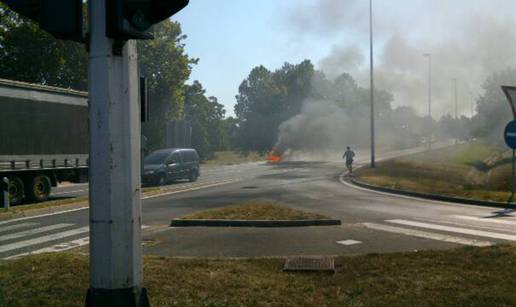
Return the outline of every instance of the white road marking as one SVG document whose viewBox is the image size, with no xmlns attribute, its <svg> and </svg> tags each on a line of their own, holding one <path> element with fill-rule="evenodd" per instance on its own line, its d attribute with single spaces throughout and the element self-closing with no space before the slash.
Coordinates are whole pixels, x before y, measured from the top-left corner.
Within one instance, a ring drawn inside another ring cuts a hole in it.
<svg viewBox="0 0 516 307">
<path fill-rule="evenodd" d="M 387 220 L 387 222 L 391 223 L 423 228 L 444 231 L 464 234 L 491 238 L 504 240 L 511 241 L 516 241 L 516 235 L 512 235 L 508 234 L 491 232 L 472 229 L 456 227 L 427 223 L 419 222 L 404 220 Z"/>
<path fill-rule="evenodd" d="M 50 231 L 68 227 L 73 225 L 74 224 L 63 223 L 59 223 L 61 224 L 56 224 L 38 228 L 28 230 L 20 232 L 13 233 L 1 236 L 0 237 L 0 242 L 24 237 L 33 235 Z"/>
<path fill-rule="evenodd" d="M 341 240 L 343 241 L 338 241 L 335 243 L 342 245 L 348 246 L 360 244 L 362 243 L 361 241 L 351 240 Z"/>
<path fill-rule="evenodd" d="M 85 210 L 89 208 L 88 206 L 84 207 L 78 208 L 73 209 L 55 212 L 40 215 L 25 217 L 7 220 L 5 221 L 0 221 L 0 225 L 21 221 L 33 219 L 50 216 L 64 214 L 78 211 Z"/>
<path fill-rule="evenodd" d="M 17 224 L 9 226 L 0 227 L 0 233 L 1 233 L 5 232 L 22 228 L 25 228 L 33 226 L 38 225 L 37 223 L 20 223 L 22 224 Z"/>
<path fill-rule="evenodd" d="M 143 197 L 142 200 L 156 198 L 167 196 L 184 192 L 200 190 L 206 188 L 221 186 L 229 183 L 236 182 L 241 180 L 243 179 L 237 179 L 224 181 L 217 183 L 208 185 L 204 185 L 196 187 L 180 190 L 170 191 L 172 192 L 160 193 L 160 194 Z"/>
<path fill-rule="evenodd" d="M 54 196 L 69 194 L 82 192 L 86 192 L 89 190 L 87 189 L 83 189 L 81 190 L 75 190 L 59 192 L 52 193 L 53 197 Z"/>
<path fill-rule="evenodd" d="M 450 216 L 457 219 L 469 220 L 478 222 L 489 223 L 499 224 L 510 225 L 516 226 L 516 221 L 514 220 L 507 220 L 500 217 L 501 218 L 489 217 L 491 218 L 481 217 L 469 216 L 455 215 Z"/>
<path fill-rule="evenodd" d="M 57 240 L 68 237 L 85 233 L 89 231 L 89 226 L 79 228 L 59 233 L 52 234 L 37 238 L 17 242 L 10 244 L 0 246 L 0 253 L 6 252 L 27 247 L 39 244 Z"/>
<path fill-rule="evenodd" d="M 370 229 L 400 234 L 422 238 L 427 239 L 436 240 L 445 242 L 471 246 L 483 247 L 490 246 L 494 243 L 487 241 L 480 241 L 472 239 L 465 238 L 434 233 L 411 229 L 378 224 L 370 223 L 363 223 L 363 225 Z"/>
<path fill-rule="evenodd" d="M 205 185 L 200 185 L 193 188 L 177 190 L 174 190 L 170 192 L 161 193 L 159 194 L 142 197 L 142 200 L 161 197 L 186 192 L 200 190 L 206 188 L 216 187 L 230 183 L 240 181 L 245 179 L 243 178 L 235 179 L 224 181 L 217 183 Z M 4 221 L 0 221 L 0 225 L 38 218 L 44 217 L 64 214 L 79 211 L 85 210 L 89 209 L 89 206 L 82 207 L 68 210 L 54 212 L 40 215 L 12 219 Z"/>
<path fill-rule="evenodd" d="M 75 248 L 87 245 L 90 241 L 89 236 L 67 242 L 61 243 L 51 246 L 43 248 L 33 251 L 19 254 L 3 258 L 5 260 L 14 259 L 30 255 L 34 255 L 44 253 L 50 253 L 61 252 Z M 142 229 L 150 228 L 150 226 L 146 225 L 142 225 Z"/>
<path fill-rule="evenodd" d="M 15 255 L 4 258 L 3 259 L 5 260 L 14 259 L 30 255 L 33 255 L 45 253 L 50 253 L 61 252 L 89 244 L 89 237 L 84 237 L 79 239 L 63 243 L 58 244 L 48 247 L 29 252 Z"/>
</svg>

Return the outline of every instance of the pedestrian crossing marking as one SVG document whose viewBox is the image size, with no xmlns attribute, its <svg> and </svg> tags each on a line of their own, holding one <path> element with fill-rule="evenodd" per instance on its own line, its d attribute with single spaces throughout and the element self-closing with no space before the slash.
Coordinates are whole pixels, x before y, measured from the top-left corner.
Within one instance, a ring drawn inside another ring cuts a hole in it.
<svg viewBox="0 0 516 307">
<path fill-rule="evenodd" d="M 466 228 L 455 227 L 436 224 L 412 221 L 404 220 L 387 220 L 386 222 L 408 226 L 416 227 L 435 230 L 458 233 L 476 236 L 485 237 L 504 240 L 511 241 L 516 241 L 516 235 L 512 235 L 508 234 L 485 231 Z"/>
<path fill-rule="evenodd" d="M 509 220 L 501 218 L 489 217 L 481 217 L 469 216 L 457 215 L 453 215 L 450 217 L 458 219 L 467 220 L 485 223 L 491 223 L 498 224 L 511 225 L 516 226 L 516 220 Z"/>
<path fill-rule="evenodd" d="M 24 237 L 42 233 L 49 231 L 51 231 L 68 227 L 74 225 L 72 224 L 62 223 L 60 224 L 56 224 L 38 228 L 36 228 L 24 231 L 12 233 L 10 234 L 0 236 L 0 242 L 5 241 L 11 240 Z"/>
<path fill-rule="evenodd" d="M 429 232 L 406 228 L 404 228 L 386 225 L 371 223 L 363 223 L 363 225 L 370 229 L 400 234 L 422 238 L 441 241 L 445 242 L 471 246 L 483 247 L 490 246 L 494 243 L 487 241 L 482 241 L 471 239 L 459 237 L 436 233 Z"/>
<path fill-rule="evenodd" d="M 31 255 L 35 255 L 44 253 L 48 253 L 61 252 L 75 248 L 77 248 L 89 244 L 89 237 L 85 237 L 71 241 L 58 244 L 33 251 L 19 254 L 11 256 L 4 258 L 4 260 L 16 259 L 22 257 Z"/>
<path fill-rule="evenodd" d="M 89 226 L 79 228 L 70 230 L 59 233 L 52 234 L 42 237 L 17 242 L 5 245 L 0 245 L 0 253 L 6 252 L 10 251 L 24 248 L 44 243 L 58 240 L 64 238 L 85 233 L 89 231 Z"/>
<path fill-rule="evenodd" d="M 0 234 L 5 232 L 14 230 L 23 228 L 27 228 L 32 226 L 39 225 L 36 223 L 20 223 L 22 224 L 17 224 L 8 226 L 0 227 Z"/>
</svg>

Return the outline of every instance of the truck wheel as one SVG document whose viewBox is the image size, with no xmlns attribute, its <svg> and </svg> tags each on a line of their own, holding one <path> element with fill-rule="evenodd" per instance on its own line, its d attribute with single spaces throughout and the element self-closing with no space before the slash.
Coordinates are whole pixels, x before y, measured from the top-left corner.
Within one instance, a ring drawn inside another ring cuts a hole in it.
<svg viewBox="0 0 516 307">
<path fill-rule="evenodd" d="M 8 190 L 9 192 L 9 201 L 11 205 L 17 205 L 22 203 L 25 195 L 24 194 L 24 184 L 22 180 L 18 177 L 10 177 L 9 180 Z"/>
<path fill-rule="evenodd" d="M 29 180 L 30 184 L 25 188 L 27 189 L 26 193 L 32 201 L 41 202 L 45 201 L 49 198 L 51 190 L 51 181 L 49 177 L 45 175 L 37 175 Z"/>
</svg>

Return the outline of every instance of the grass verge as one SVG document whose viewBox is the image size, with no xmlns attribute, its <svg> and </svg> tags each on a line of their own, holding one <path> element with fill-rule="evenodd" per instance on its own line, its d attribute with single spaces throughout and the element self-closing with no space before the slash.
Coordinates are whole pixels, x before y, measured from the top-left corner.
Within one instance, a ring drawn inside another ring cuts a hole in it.
<svg viewBox="0 0 516 307">
<path fill-rule="evenodd" d="M 147 288 L 152 306 L 383 306 L 516 306 L 516 281 L 513 277 L 516 273 L 516 247 L 506 246 L 497 246 L 486 248 L 465 248 L 442 251 L 430 251 L 336 258 L 337 273 L 333 275 L 320 273 L 281 273 L 283 259 L 258 259 L 236 260 L 212 259 L 186 259 L 146 257 L 144 263 L 144 283 Z M 13 261 L 0 262 L 0 306 L 83 306 L 88 282 L 88 256 L 73 254 L 53 254 L 28 257 Z"/>
<path fill-rule="evenodd" d="M 87 205 L 89 200 L 89 196 L 82 196 L 80 197 L 75 197 L 63 199 L 52 200 L 44 202 L 31 204 L 27 204 L 12 206 L 7 210 L 3 208 L 0 208 L 0 220 L 8 219 L 14 217 L 22 216 L 29 212 L 38 212 L 47 209 L 53 210 L 54 209 L 58 210 L 64 207 L 68 206 L 79 207 Z M 147 187 L 142 189 L 144 196 L 149 196 L 158 194 L 163 191 L 158 187 Z"/>
<path fill-rule="evenodd" d="M 260 155 L 259 153 L 253 152 L 245 154 L 232 151 L 225 151 L 219 152 L 214 153 L 214 157 L 212 159 L 204 161 L 202 165 L 230 165 L 246 163 L 251 162 L 264 161 L 267 157 L 264 155 Z"/>
<path fill-rule="evenodd" d="M 60 207 L 70 205 L 76 205 L 78 206 L 87 204 L 88 200 L 87 195 L 82 197 L 78 197 L 63 199 L 53 200 L 40 203 L 12 206 L 8 210 L 4 209 L 5 208 L 0 209 L 0 219 L 6 219 L 13 216 L 23 215 L 25 213 L 31 211 L 43 210 L 45 209 L 54 208 L 58 209 Z"/>
<path fill-rule="evenodd" d="M 298 220 L 321 219 L 328 219 L 328 218 L 320 214 L 293 209 L 286 207 L 282 204 L 276 202 L 266 201 L 251 201 L 232 205 L 225 207 L 208 210 L 197 212 L 181 217 L 181 219 L 210 219 L 233 220 Z"/>
<path fill-rule="evenodd" d="M 364 168 L 357 171 L 356 175 L 359 180 L 375 185 L 389 188 L 450 196 L 493 201 L 505 202 L 510 198 L 511 166 L 507 158 L 507 152 L 502 148 L 485 144 L 480 142 L 476 142 L 420 153 L 406 157 L 402 157 L 380 162 L 376 169 Z"/>
</svg>

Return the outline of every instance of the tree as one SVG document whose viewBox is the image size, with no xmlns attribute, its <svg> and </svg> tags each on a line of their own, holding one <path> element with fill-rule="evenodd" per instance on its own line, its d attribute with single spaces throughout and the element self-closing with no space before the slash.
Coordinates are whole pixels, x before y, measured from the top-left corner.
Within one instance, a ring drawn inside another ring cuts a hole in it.
<svg viewBox="0 0 516 307">
<path fill-rule="evenodd" d="M 496 73 L 488 77 L 483 85 L 483 94 L 478 97 L 476 102 L 477 114 L 473 119 L 471 125 L 474 136 L 485 138 L 495 143 L 503 144 L 503 133 L 505 125 L 512 119 L 512 113 L 507 101 L 500 87 L 502 85 L 509 85 L 516 84 L 516 69 L 507 69 Z"/>
<path fill-rule="evenodd" d="M 58 40 L 39 28 L 34 22 L 22 17 L 0 4 L 0 78 L 8 79 L 81 90 L 87 90 L 87 74 L 88 56 L 84 45 L 75 42 Z"/>
<path fill-rule="evenodd" d="M 199 61 L 191 58 L 185 53 L 183 41 L 187 38 L 182 33 L 179 23 L 166 20 L 154 27 L 155 40 L 150 40 L 138 41 L 138 49 L 141 74 L 148 78 L 150 107 L 150 121 L 146 123 L 142 126 L 143 133 L 148 139 L 150 150 L 165 147 L 165 130 L 168 123 L 175 119 L 180 119 L 184 117 L 185 92 L 185 83 L 191 74 L 192 66 Z"/>
<path fill-rule="evenodd" d="M 237 101 L 235 109 L 239 127 L 236 138 L 237 146 L 244 151 L 254 151 L 265 152 L 271 149 L 277 141 L 278 131 L 280 124 L 299 113 L 306 98 L 310 97 L 312 90 L 312 81 L 315 71 L 311 61 L 306 60 L 296 65 L 286 63 L 278 70 L 271 72 L 263 66 L 259 66 L 253 69 L 248 76 L 241 84 L 239 88 L 239 93 L 236 97 Z"/>
<path fill-rule="evenodd" d="M 225 110 L 215 97 L 206 97 L 206 93 L 200 82 L 194 80 L 194 84 L 185 86 L 185 119 L 191 123 L 192 127 L 192 146 L 196 149 L 203 160 L 211 157 L 215 151 L 224 150 L 228 148 L 228 131 L 224 122 Z"/>
</svg>

